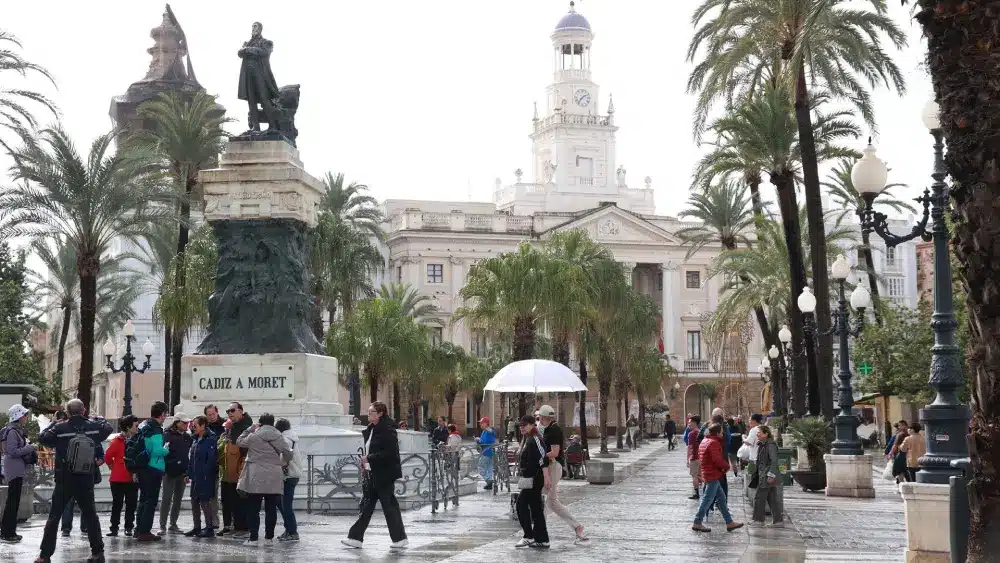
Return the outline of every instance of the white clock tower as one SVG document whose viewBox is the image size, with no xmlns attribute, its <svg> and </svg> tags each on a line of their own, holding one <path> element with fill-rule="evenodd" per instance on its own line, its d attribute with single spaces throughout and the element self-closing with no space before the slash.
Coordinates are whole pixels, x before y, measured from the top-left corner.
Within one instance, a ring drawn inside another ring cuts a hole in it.
<svg viewBox="0 0 1000 563">
<path fill-rule="evenodd" d="M 632 190 L 626 185 L 624 168 L 616 168 L 614 104 L 609 95 L 607 110 L 603 115 L 599 109 L 600 91 L 591 74 L 591 50 L 594 34 L 587 19 L 576 11 L 574 2 L 569 2 L 569 10 L 558 22 L 552 34 L 553 80 L 546 90 L 546 101 L 544 115 L 539 116 L 537 103 L 530 137 L 533 143 L 533 183 L 522 183 L 519 170 L 517 184 L 503 188 L 498 187 L 495 197 L 498 208 L 516 213 L 530 214 L 536 212 L 574 212 L 595 208 L 609 202 L 638 213 L 653 213 L 653 198 L 650 188 Z"/>
</svg>

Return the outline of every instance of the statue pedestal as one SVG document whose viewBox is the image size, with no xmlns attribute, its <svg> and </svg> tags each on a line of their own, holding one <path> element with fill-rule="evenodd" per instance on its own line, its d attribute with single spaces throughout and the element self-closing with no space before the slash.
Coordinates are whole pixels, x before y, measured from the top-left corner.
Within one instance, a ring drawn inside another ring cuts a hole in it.
<svg viewBox="0 0 1000 563">
<path fill-rule="evenodd" d="M 901 484 L 901 495 L 904 501 L 907 544 L 905 555 L 906 563 L 947 563 L 951 562 L 950 549 L 950 486 L 946 485 L 906 482 Z"/>
<path fill-rule="evenodd" d="M 827 479 L 826 496 L 850 497 L 855 498 L 875 498 L 875 491 L 873 485 L 873 460 L 871 455 L 838 455 L 826 454 L 824 457 Z"/>
</svg>

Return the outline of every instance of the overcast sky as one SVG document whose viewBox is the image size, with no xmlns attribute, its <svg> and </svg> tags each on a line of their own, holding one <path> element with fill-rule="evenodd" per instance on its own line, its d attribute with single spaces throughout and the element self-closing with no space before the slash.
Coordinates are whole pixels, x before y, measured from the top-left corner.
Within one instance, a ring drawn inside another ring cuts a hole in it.
<svg viewBox="0 0 1000 563">
<path fill-rule="evenodd" d="M 235 52 L 248 37 L 253 20 L 264 22 L 263 35 L 275 43 L 271 63 L 278 85 L 301 83 L 302 99 L 297 118 L 298 144 L 306 167 L 317 177 L 332 169 L 371 186 L 375 197 L 490 201 L 496 176 L 513 183 L 515 169 L 532 170 L 530 132 L 533 102 L 544 108 L 544 88 L 552 79 L 551 31 L 569 6 L 564 0 L 423 0 L 333 1 L 174 0 L 171 5 L 186 34 L 197 78 L 241 122 L 230 127 L 234 133 L 245 129 L 246 104 L 236 99 L 239 62 Z M 692 168 L 700 153 L 691 136 L 692 97 L 684 93 L 691 66 L 684 58 L 692 32 L 690 17 L 697 0 L 581 0 L 576 9 L 588 18 L 595 33 L 592 60 L 593 78 L 601 87 L 600 111 L 606 112 L 608 93 L 614 93 L 618 131 L 618 164 L 626 165 L 631 180 L 652 176 L 658 213 L 675 214 L 683 208 Z M 36 2 L 5 2 L 1 26 L 24 42 L 23 55 L 53 72 L 58 91 L 35 79 L 26 84 L 50 94 L 61 109 L 63 122 L 83 150 L 94 136 L 110 129 L 109 100 L 143 77 L 149 65 L 150 29 L 160 24 L 164 3 L 151 0 L 51 0 Z M 918 116 L 930 93 L 929 79 L 920 65 L 926 45 L 906 8 L 890 1 L 890 12 L 910 36 L 910 47 L 894 55 L 908 82 L 908 93 L 902 98 L 886 90 L 875 91 L 879 154 L 891 166 L 890 181 L 910 183 L 912 195 L 930 183 L 931 141 Z"/>
</svg>

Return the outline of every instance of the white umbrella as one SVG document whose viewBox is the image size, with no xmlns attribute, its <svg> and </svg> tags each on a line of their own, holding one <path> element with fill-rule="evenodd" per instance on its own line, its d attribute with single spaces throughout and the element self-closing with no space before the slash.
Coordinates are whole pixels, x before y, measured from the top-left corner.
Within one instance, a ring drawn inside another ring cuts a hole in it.
<svg viewBox="0 0 1000 563">
<path fill-rule="evenodd" d="M 519 392 L 532 393 L 574 392 L 587 391 L 587 387 L 581 382 L 576 373 L 560 363 L 546 360 L 532 359 L 514 362 L 504 367 L 491 378 L 483 390 L 505 393 L 515 393 Z"/>
</svg>

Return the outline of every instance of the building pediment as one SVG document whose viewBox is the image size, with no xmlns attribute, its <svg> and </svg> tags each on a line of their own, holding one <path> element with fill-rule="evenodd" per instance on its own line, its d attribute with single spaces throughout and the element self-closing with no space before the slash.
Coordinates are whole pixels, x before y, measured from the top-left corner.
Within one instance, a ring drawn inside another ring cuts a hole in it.
<svg viewBox="0 0 1000 563">
<path fill-rule="evenodd" d="M 573 219 L 550 229 L 541 235 L 545 238 L 554 232 L 560 232 L 575 229 L 582 229 L 588 232 L 595 241 L 605 244 L 621 243 L 626 244 L 677 245 L 681 242 L 672 234 L 644 219 L 640 216 L 613 205 L 609 205 L 582 213 Z"/>
</svg>

